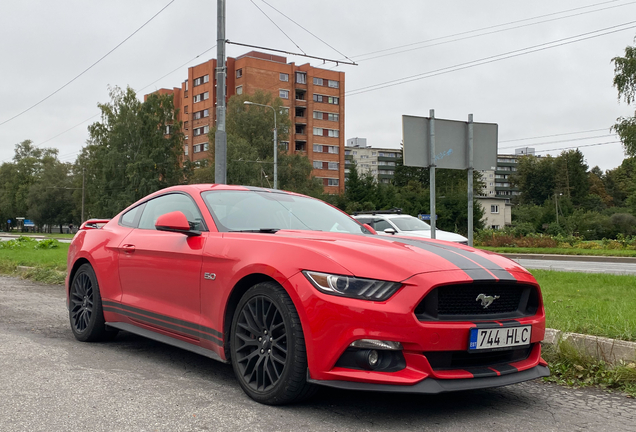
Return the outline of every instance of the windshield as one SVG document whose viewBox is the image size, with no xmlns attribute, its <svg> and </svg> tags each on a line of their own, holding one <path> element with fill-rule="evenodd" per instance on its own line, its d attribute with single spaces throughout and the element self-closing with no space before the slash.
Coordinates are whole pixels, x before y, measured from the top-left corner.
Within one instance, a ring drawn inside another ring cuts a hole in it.
<svg viewBox="0 0 636 432">
<path fill-rule="evenodd" d="M 431 230 L 430 225 L 414 217 L 402 217 L 398 218 L 390 218 L 391 222 L 397 226 L 400 230 L 405 231 L 410 231 Z"/>
<path fill-rule="evenodd" d="M 234 231 L 251 231 L 272 232 L 281 229 L 324 231 L 358 234 L 371 234 L 368 230 L 340 211 L 321 201 L 312 198 L 296 196 L 281 192 L 247 191 L 226 191 L 205 191 L 202 196 L 219 230 L 223 232 Z"/>
</svg>

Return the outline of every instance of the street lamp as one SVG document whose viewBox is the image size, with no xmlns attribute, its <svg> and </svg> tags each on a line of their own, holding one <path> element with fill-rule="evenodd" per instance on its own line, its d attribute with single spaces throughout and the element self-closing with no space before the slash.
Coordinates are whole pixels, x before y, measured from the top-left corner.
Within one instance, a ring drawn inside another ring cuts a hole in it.
<svg viewBox="0 0 636 432">
<path fill-rule="evenodd" d="M 274 145 L 274 189 L 278 189 L 277 178 L 277 155 L 278 151 L 277 144 L 277 129 L 276 110 L 273 106 L 251 102 L 252 101 L 245 101 L 244 104 L 247 105 L 254 105 L 271 108 L 274 112 L 274 139 L 273 137 Z"/>
</svg>

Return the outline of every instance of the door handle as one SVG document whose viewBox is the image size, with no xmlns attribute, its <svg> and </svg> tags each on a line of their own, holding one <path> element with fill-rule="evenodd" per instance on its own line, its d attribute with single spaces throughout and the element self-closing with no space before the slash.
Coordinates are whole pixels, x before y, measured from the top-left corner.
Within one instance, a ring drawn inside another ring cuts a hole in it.
<svg viewBox="0 0 636 432">
<path fill-rule="evenodd" d="M 125 244 L 127 245 L 123 245 L 122 248 L 125 253 L 133 253 L 135 250 L 135 246 L 130 244 Z"/>
</svg>

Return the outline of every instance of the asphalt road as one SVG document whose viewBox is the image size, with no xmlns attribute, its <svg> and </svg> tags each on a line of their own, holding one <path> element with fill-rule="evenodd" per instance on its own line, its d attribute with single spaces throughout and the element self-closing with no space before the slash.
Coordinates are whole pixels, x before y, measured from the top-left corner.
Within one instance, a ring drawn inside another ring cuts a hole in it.
<svg viewBox="0 0 636 432">
<path fill-rule="evenodd" d="M 524 267 L 530 269 L 548 270 L 574 272 L 597 273 L 601 273 L 625 275 L 636 275 L 636 263 L 604 262 L 600 262 L 592 260 L 588 261 L 578 261 L 543 259 L 538 259 L 516 258 L 514 260 Z"/>
<path fill-rule="evenodd" d="M 636 431 L 636 400 L 592 389 L 574 390 L 540 382 L 530 382 L 502 388 L 436 396 L 398 395 L 340 391 L 325 389 L 309 402 L 294 406 L 270 407 L 255 403 L 244 394 L 234 379 L 231 367 L 197 355 L 128 334 L 120 334 L 114 342 L 100 344 L 75 342 L 68 327 L 63 288 L 0 276 L 0 431 L 296 431 L 405 430 L 466 431 Z"/>
</svg>

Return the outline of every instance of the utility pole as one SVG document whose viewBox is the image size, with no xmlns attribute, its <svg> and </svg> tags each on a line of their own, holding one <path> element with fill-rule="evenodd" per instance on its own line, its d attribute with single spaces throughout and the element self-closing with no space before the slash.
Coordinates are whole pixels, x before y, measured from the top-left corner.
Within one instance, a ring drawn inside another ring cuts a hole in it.
<svg viewBox="0 0 636 432">
<path fill-rule="evenodd" d="M 82 199 L 81 216 L 81 220 L 80 225 L 84 222 L 84 218 L 85 198 L 85 168 L 82 169 L 83 174 L 82 189 Z"/>
<path fill-rule="evenodd" d="M 473 245 L 473 176 L 474 168 L 473 170 L 474 158 L 473 145 L 474 137 L 473 118 L 473 114 L 469 114 L 468 119 L 468 152 L 467 150 L 468 158 L 468 179 L 467 177 L 468 188 L 467 192 L 468 196 L 468 245 L 472 247 Z"/>
<path fill-rule="evenodd" d="M 220 184 L 227 184 L 227 145 L 226 122 L 226 90 L 225 92 L 226 80 L 225 51 L 226 42 L 225 31 L 226 5 L 224 0 L 217 0 L 217 54 L 216 77 L 216 89 L 217 99 L 216 116 L 215 151 L 215 183 Z"/>
<path fill-rule="evenodd" d="M 430 165 L 429 169 L 430 187 L 430 215 L 431 237 L 432 239 L 436 239 L 436 196 L 435 173 L 436 164 L 435 155 L 435 125 L 434 121 L 435 117 L 435 113 L 434 109 L 430 109 L 429 115 L 430 117 L 429 130 L 430 152 Z"/>
</svg>

